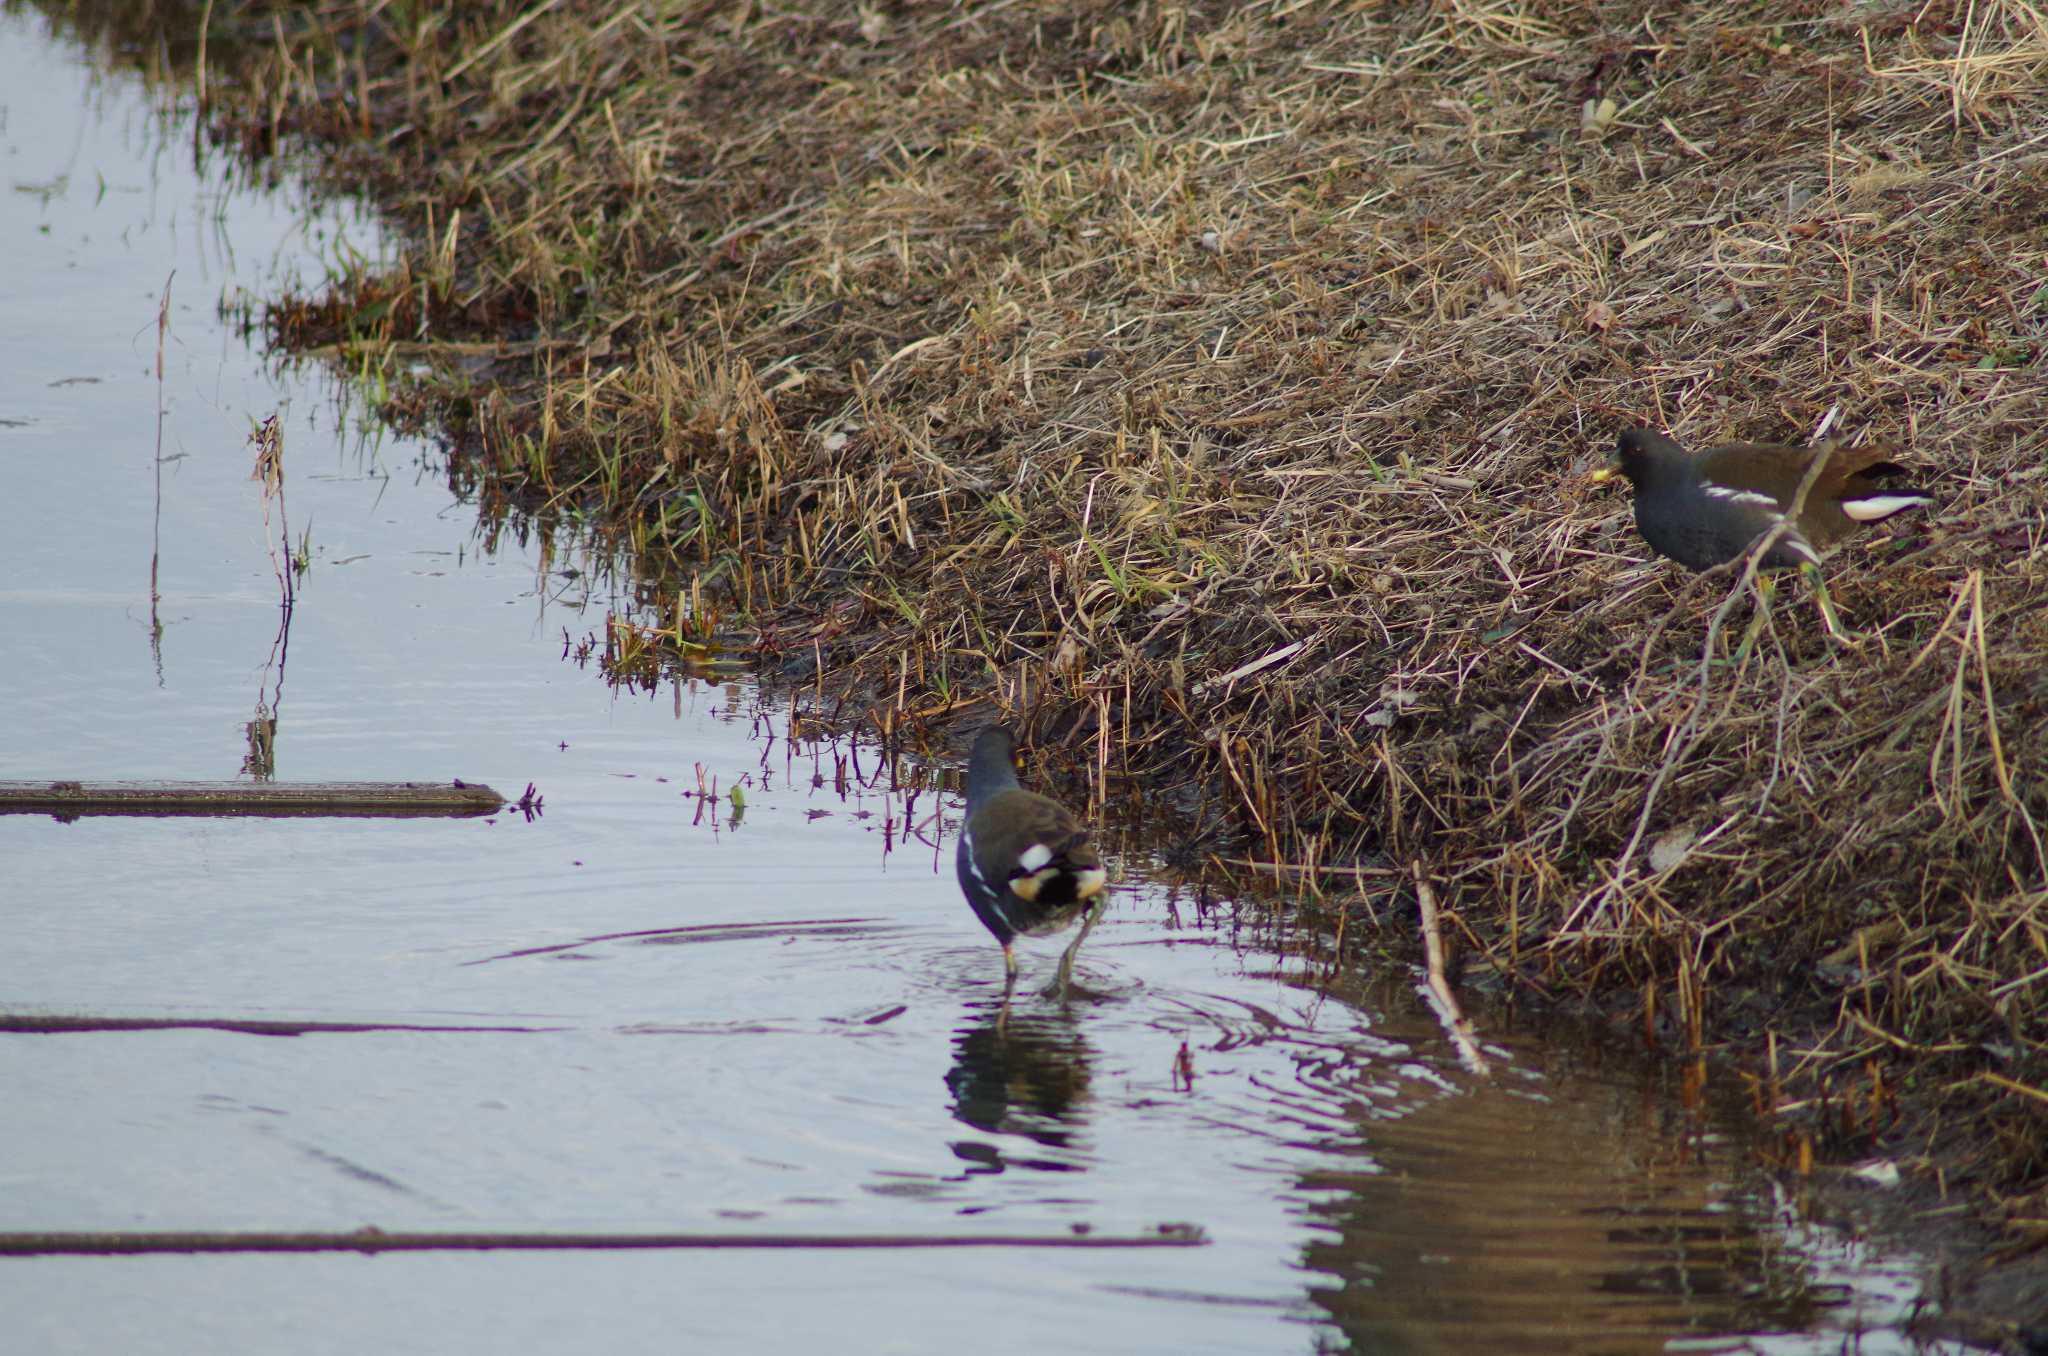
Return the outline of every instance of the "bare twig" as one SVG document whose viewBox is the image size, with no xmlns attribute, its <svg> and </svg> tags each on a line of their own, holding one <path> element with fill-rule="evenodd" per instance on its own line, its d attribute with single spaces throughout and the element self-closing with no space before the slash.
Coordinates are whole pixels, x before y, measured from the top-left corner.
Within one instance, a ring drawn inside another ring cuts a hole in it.
<svg viewBox="0 0 2048 1356">
<path fill-rule="evenodd" d="M 1490 1074 L 1490 1065 L 1480 1049 L 1474 1028 L 1462 1012 L 1447 979 L 1444 948 L 1435 893 L 1417 862 L 1414 869 L 1426 959 L 1426 980 L 1422 989 L 1466 1068 L 1476 1074 Z"/>
</svg>

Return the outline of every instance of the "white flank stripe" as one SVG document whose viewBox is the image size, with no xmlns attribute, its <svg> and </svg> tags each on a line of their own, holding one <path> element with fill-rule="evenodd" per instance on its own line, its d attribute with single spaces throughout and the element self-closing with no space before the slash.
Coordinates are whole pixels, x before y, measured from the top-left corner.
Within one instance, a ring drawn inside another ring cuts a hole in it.
<svg viewBox="0 0 2048 1356">
<path fill-rule="evenodd" d="M 1019 856 L 1018 862 L 1021 869 L 1026 872 L 1036 872 L 1050 861 L 1053 854 L 1050 848 L 1042 844 L 1035 844 L 1024 850 Z"/>
<path fill-rule="evenodd" d="M 1707 482 L 1702 488 L 1706 495 L 1733 503 L 1746 504 L 1775 509 L 1779 507 L 1777 497 L 1767 494 Z"/>
<path fill-rule="evenodd" d="M 1784 546 L 1816 566 L 1820 565 L 1820 557 L 1813 547 L 1803 539 L 1796 536 L 1789 535 L 1781 540 Z"/>
<path fill-rule="evenodd" d="M 979 870 L 977 856 L 970 832 L 963 826 L 961 842 L 966 854 L 968 869 L 973 878 L 986 889 L 987 882 Z"/>
<path fill-rule="evenodd" d="M 1858 522 L 1875 522 L 1901 511 L 1933 502 L 1931 496 L 1902 494 L 1872 496 L 1842 501 L 1841 506 L 1845 515 Z"/>
</svg>

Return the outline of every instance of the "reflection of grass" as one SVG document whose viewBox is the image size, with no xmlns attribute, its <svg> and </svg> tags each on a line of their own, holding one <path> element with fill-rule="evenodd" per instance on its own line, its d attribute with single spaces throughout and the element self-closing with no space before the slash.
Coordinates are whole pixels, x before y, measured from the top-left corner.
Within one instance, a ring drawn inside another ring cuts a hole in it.
<svg viewBox="0 0 2048 1356">
<path fill-rule="evenodd" d="M 295 547 L 290 534 L 285 488 L 283 427 L 277 414 L 273 413 L 254 426 L 248 440 L 255 453 L 251 478 L 259 483 L 263 521 L 280 592 L 280 603 L 288 609 L 293 603 L 297 579 L 305 573 L 310 564 L 310 524 L 305 527 Z M 276 516 L 276 542 L 269 541 L 273 510 Z"/>
<path fill-rule="evenodd" d="M 65 195 L 69 188 L 69 175 L 60 175 L 41 183 L 19 180 L 12 181 L 11 187 L 15 192 L 36 198 L 40 207 L 47 208 L 52 201 Z M 102 182 L 102 196 L 105 189 Z"/>
<path fill-rule="evenodd" d="M 1799 1032 L 1801 1099 L 1855 1068 L 1973 1127 L 1984 1168 L 2037 1185 L 2048 1051 L 2016 1037 L 2048 1021 L 2038 940 L 2048 768 L 2048 576 L 2039 563 L 2048 372 L 2017 300 L 2038 294 L 2048 171 L 2029 157 L 2048 83 L 2048 40 L 2029 6 L 1985 0 L 1952 25 L 1869 9 L 1808 25 L 1759 0 L 1721 0 L 1618 47 L 1603 12 L 1457 1 L 1433 6 L 896 7 L 862 25 L 842 6 L 797 3 L 701 16 L 596 3 L 411 6 L 404 24 L 372 0 L 347 0 L 286 22 L 217 86 L 225 137 L 246 147 L 318 138 L 342 182 L 368 177 L 413 244 L 389 266 L 349 262 L 331 291 L 272 309 L 278 339 L 342 347 L 400 420 L 444 421 L 488 522 L 614 522 L 658 578 L 693 580 L 687 618 L 605 637 L 607 663 L 639 675 L 743 625 L 883 714 L 1026 673 L 1097 774 L 1262 859 L 1424 862 L 1463 943 L 1509 974 L 1679 1013 L 1671 1028 L 1758 1048 L 1754 1030 Z M 1841 427 L 1900 439 L 1950 507 L 1841 555 L 1836 583 L 1867 643 L 1847 654 L 1773 621 L 1750 662 L 1694 676 L 1713 596 L 1622 560 L 1642 554 L 1618 498 L 1591 498 L 1582 475 L 1623 422 L 1657 422 L 1689 442 L 1802 436 L 1838 406 Z M 1625 844 L 1694 841 L 1615 880 Z M 260 38 L 273 20 L 215 14 L 217 35 Z"/>
<path fill-rule="evenodd" d="M 717 616 L 714 609 L 707 615 L 688 613 L 679 598 L 674 620 L 665 626 L 647 625 L 616 614 L 608 618 L 599 669 L 614 684 L 654 692 L 665 678 L 679 674 L 695 677 L 714 677 L 722 668 L 739 662 L 722 655 L 711 634 Z"/>
</svg>

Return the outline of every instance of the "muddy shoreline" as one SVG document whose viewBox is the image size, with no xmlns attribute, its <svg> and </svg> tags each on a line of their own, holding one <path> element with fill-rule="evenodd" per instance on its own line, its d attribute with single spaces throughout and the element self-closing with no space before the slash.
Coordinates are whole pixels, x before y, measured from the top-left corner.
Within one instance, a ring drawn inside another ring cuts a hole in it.
<svg viewBox="0 0 2048 1356">
<path fill-rule="evenodd" d="M 302 14 L 259 5 L 49 6 L 92 38 L 185 78 L 205 46 L 211 136 L 238 155 L 310 149 L 318 176 L 369 190 L 409 242 L 404 258 L 271 308 L 273 338 L 387 382 L 389 418 L 442 435 L 489 525 L 522 532 L 595 517 L 638 552 L 665 625 L 608 639 L 606 659 L 624 679 L 724 643 L 844 722 L 943 751 L 991 697 L 1026 708 L 1050 774 L 1105 813 L 1175 823 L 1184 864 L 1234 888 L 1256 880 L 1348 938 L 1347 958 L 1409 954 L 1418 866 L 1450 910 L 1469 983 L 1640 1028 L 1659 1050 L 1722 1059 L 1750 1079 L 1790 1169 L 1814 1162 L 1823 1206 L 1936 1236 L 1956 1259 L 1937 1296 L 1983 1338 L 2048 1321 L 2048 922 L 2047 472 L 2045 468 L 2048 165 L 2024 111 L 2048 95 L 2048 40 L 2017 10 L 1847 17 L 1718 5 L 1676 33 L 1627 8 L 1359 12 L 1284 6 L 694 9 L 663 16 L 572 2 L 425 8 L 407 29 L 373 3 Z M 1900 442 L 1941 504 L 1830 559 L 1830 581 L 1861 643 L 1831 647 L 1802 600 L 1780 599 L 1754 657 L 1737 666 L 1713 624 L 1754 604 L 1648 557 L 1620 496 L 1588 483 L 1620 426 L 1647 421 L 1693 442 L 1801 439 L 1822 423 Z M 1900 1167 L 1899 1189 L 1852 1187 L 1826 1168 L 1880 1159 Z"/>
</svg>

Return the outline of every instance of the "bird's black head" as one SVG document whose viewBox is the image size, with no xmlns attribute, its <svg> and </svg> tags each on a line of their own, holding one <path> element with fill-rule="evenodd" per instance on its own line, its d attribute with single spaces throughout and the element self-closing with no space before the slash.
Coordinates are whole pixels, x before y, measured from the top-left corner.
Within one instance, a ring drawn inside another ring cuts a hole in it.
<svg viewBox="0 0 2048 1356">
<path fill-rule="evenodd" d="M 1015 734 L 1007 725 L 993 723 L 979 732 L 972 746 L 968 760 L 967 791 L 970 801 L 977 801 L 985 795 L 1017 784 L 1015 760 Z"/>
<path fill-rule="evenodd" d="M 1652 478 L 1663 468 L 1683 463 L 1687 457 L 1681 446 L 1666 436 L 1644 426 L 1625 429 L 1620 435 L 1615 449 L 1613 463 L 1595 474 L 1596 481 L 1605 481 L 1618 472 L 1639 487 Z"/>
</svg>

